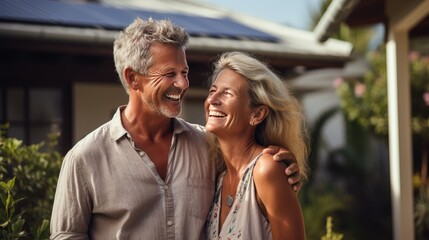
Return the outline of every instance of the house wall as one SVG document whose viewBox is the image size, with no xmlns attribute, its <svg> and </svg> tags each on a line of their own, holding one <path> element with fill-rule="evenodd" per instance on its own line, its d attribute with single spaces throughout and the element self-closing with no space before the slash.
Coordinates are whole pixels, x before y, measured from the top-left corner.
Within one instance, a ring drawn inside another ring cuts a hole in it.
<svg viewBox="0 0 429 240">
<path fill-rule="evenodd" d="M 320 141 L 318 146 L 314 144 L 315 140 L 311 139 L 310 146 L 312 149 L 317 150 L 318 161 L 317 163 L 318 167 L 317 171 L 311 173 L 311 178 L 316 179 L 321 181 L 327 178 L 330 174 L 324 170 L 327 168 L 328 154 L 334 150 L 340 148 L 346 144 L 346 132 L 344 119 L 341 113 L 335 113 L 324 125 L 320 137 Z M 331 109 L 340 105 L 338 97 L 333 90 L 322 90 L 306 94 L 301 98 L 301 102 L 308 126 L 308 130 L 310 131 L 314 130 L 316 122 L 318 121 L 322 114 Z"/>
<path fill-rule="evenodd" d="M 340 106 L 339 98 L 333 90 L 327 90 L 323 91 L 318 91 L 304 95 L 301 100 L 302 105 L 308 124 L 312 127 L 321 115 L 332 108 Z M 334 149 L 342 146 L 345 142 L 345 127 L 344 120 L 341 114 L 337 112 L 326 124 L 323 129 L 321 137 L 324 139 L 326 146 L 330 149 Z"/>
<path fill-rule="evenodd" d="M 73 124 L 73 144 L 74 144 L 86 135 L 104 123 L 110 120 L 119 105 L 126 105 L 128 98 L 121 84 L 76 83 L 73 85 Z"/>
</svg>

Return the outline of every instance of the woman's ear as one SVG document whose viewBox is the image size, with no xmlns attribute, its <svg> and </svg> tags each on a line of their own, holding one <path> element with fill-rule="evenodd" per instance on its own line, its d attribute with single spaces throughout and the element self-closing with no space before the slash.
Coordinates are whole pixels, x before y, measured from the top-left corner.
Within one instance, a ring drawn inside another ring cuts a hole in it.
<svg viewBox="0 0 429 240">
<path fill-rule="evenodd" d="M 137 76 L 138 75 L 132 68 L 128 67 L 127 67 L 123 70 L 123 74 L 127 83 L 129 88 L 134 90 L 138 89 L 138 85 Z"/>
<path fill-rule="evenodd" d="M 262 122 L 266 117 L 268 114 L 269 110 L 267 106 L 263 105 L 264 106 L 260 106 L 256 108 L 255 107 L 254 113 L 253 113 L 251 118 L 250 123 L 252 126 L 255 126 Z"/>
</svg>

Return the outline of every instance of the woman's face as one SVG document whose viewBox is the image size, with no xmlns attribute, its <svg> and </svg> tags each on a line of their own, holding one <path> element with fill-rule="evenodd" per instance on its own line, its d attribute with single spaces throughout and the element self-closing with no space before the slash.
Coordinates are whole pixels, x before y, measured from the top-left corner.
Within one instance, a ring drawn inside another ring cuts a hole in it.
<svg viewBox="0 0 429 240">
<path fill-rule="evenodd" d="M 250 121 L 252 110 L 250 107 L 250 100 L 248 92 L 247 80 L 241 75 L 230 69 L 223 69 L 220 73 L 212 85 L 209 91 L 209 94 L 205 102 L 206 122 L 206 130 L 213 133 L 219 137 L 222 136 L 233 136 L 233 134 L 240 134 L 240 136 L 251 128 Z"/>
</svg>

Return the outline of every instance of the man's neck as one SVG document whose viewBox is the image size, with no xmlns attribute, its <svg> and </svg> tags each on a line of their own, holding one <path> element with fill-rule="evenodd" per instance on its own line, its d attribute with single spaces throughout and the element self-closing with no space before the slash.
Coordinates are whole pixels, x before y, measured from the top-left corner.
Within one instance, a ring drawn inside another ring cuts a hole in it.
<svg viewBox="0 0 429 240">
<path fill-rule="evenodd" d="M 129 110 L 128 105 L 121 113 L 121 121 L 125 129 L 132 135 L 137 135 L 146 138 L 150 141 L 168 136 L 173 132 L 173 119 L 163 116 L 159 114 L 144 113 L 143 111 L 138 111 L 130 109 Z"/>
</svg>

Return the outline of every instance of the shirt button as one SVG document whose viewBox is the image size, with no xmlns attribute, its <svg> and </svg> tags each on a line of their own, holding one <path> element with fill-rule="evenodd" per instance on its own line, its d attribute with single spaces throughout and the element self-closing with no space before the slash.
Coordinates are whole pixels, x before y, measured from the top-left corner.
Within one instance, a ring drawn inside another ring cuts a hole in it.
<svg viewBox="0 0 429 240">
<path fill-rule="evenodd" d="M 171 221 L 167 221 L 167 225 L 170 226 L 174 223 Z"/>
<path fill-rule="evenodd" d="M 169 188 L 168 185 L 165 185 L 164 188 L 166 190 L 170 189 Z"/>
</svg>

